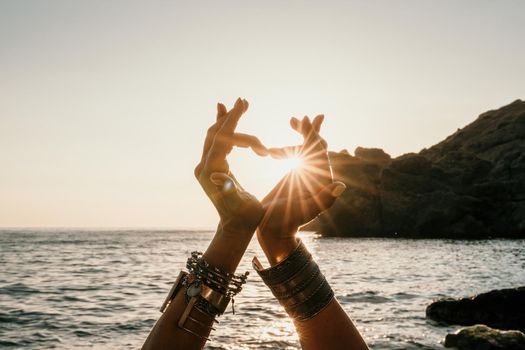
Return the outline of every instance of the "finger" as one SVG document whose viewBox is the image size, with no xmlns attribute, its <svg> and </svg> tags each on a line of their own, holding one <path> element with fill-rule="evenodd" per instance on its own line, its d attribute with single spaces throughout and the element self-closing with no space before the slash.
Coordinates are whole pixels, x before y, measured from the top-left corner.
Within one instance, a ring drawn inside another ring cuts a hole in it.
<svg viewBox="0 0 525 350">
<path fill-rule="evenodd" d="M 227 114 L 227 109 L 224 104 L 220 103 L 218 103 L 217 106 L 217 120 L 219 120 Z"/>
<path fill-rule="evenodd" d="M 309 117 L 305 116 L 302 121 L 301 126 L 301 130 L 305 138 L 305 142 L 308 143 L 312 143 L 316 139 L 314 129 Z"/>
<path fill-rule="evenodd" d="M 315 195 L 305 200 L 304 205 L 300 206 L 304 209 L 298 212 L 301 216 L 299 220 L 305 223 L 313 219 L 323 211 L 331 207 L 334 203 L 337 198 L 345 191 L 346 187 L 343 182 L 335 182 L 331 184 L 326 186 L 320 191 Z"/>
<path fill-rule="evenodd" d="M 305 137 L 308 136 L 308 135 L 309 129 L 313 129 L 311 128 L 312 124 L 311 122 L 310 124 L 310 118 L 307 118 L 309 117 L 305 115 L 301 121 L 301 131 Z M 308 126 L 311 126 L 310 127 L 308 130 Z M 307 124 L 308 122 L 308 125 Z"/>
<path fill-rule="evenodd" d="M 316 126 L 312 123 L 310 123 L 308 118 L 306 116 L 302 129 L 303 133 L 304 131 L 305 143 L 305 153 L 319 153 L 325 152 L 326 154 L 327 148 L 327 142 L 321 137 L 316 129 Z M 324 120 L 324 116 L 319 114 L 314 121 L 320 128 L 320 124 Z"/>
<path fill-rule="evenodd" d="M 222 126 L 225 120 L 226 119 L 222 119 L 227 115 L 227 109 L 224 104 L 220 103 L 217 103 L 217 110 L 216 123 L 211 126 L 208 130 L 208 131 L 203 151 L 203 157 L 206 156 L 206 155 L 210 148 L 214 138 L 217 132 Z"/>
<path fill-rule="evenodd" d="M 248 101 L 238 98 L 235 103 L 234 107 L 228 113 L 227 118 L 224 123 L 219 132 L 226 134 L 233 134 L 236 127 L 241 116 L 245 113 L 249 106 Z"/>
<path fill-rule="evenodd" d="M 245 148 L 251 148 L 254 152 L 260 156 L 267 156 L 269 152 L 267 148 L 261 143 L 259 139 L 255 136 L 242 133 L 234 133 L 233 136 L 232 141 L 235 146 Z"/>
<path fill-rule="evenodd" d="M 319 134 L 315 131 L 313 126 L 308 117 L 305 117 L 302 122 L 302 130 L 304 139 L 304 148 L 303 153 L 304 151 L 306 157 L 312 157 L 316 158 L 321 155 L 324 151 Z"/>
<path fill-rule="evenodd" d="M 313 128 L 312 124 L 307 116 L 306 116 L 301 120 L 300 120 L 294 117 L 290 119 L 290 124 L 293 129 L 303 136 L 303 138 L 307 143 L 307 140 L 313 129 Z"/>
<path fill-rule="evenodd" d="M 296 145 L 294 146 L 289 146 L 277 148 L 269 148 L 268 151 L 270 156 L 274 159 L 286 159 L 300 154 L 303 147 L 303 145 Z"/>
<path fill-rule="evenodd" d="M 205 167 L 209 167 L 209 169 L 215 169 L 216 165 L 225 161 L 226 157 L 231 151 L 233 147 L 233 134 L 239 119 L 248 107 L 247 101 L 242 100 L 239 98 L 232 109 L 228 113 L 221 121 L 223 121 L 222 126 L 216 133 L 207 155 Z"/>
<path fill-rule="evenodd" d="M 318 135 L 318 140 L 323 148 L 327 151 L 327 144 L 326 140 L 319 135 L 321 129 L 322 123 L 323 123 L 325 118 L 324 114 L 320 114 L 316 116 L 312 122 L 313 129 Z"/>
<path fill-rule="evenodd" d="M 301 133 L 301 121 L 298 119 L 294 117 L 293 116 L 290 120 L 290 124 L 293 129 L 298 132 Z"/>
<path fill-rule="evenodd" d="M 227 113 L 227 109 L 226 109 L 225 105 L 219 102 L 217 105 L 216 123 L 215 123 L 208 129 L 206 137 L 204 142 L 203 149 L 201 157 L 201 160 L 195 169 L 194 174 L 198 178 L 203 167 L 209 150 L 217 132 L 221 127 L 224 121 L 223 118 Z"/>
<path fill-rule="evenodd" d="M 294 117 L 292 117 L 290 121 L 290 124 L 293 129 L 299 133 L 306 139 L 307 137 L 308 136 L 303 127 L 303 122 L 298 119 Z M 314 130 L 318 133 L 319 133 L 322 124 L 324 120 L 324 114 L 323 116 L 322 114 L 317 116 L 311 124 Z M 318 141 L 324 149 L 327 149 L 327 143 L 320 135 L 316 135 L 318 136 Z"/>
<path fill-rule="evenodd" d="M 324 115 L 322 114 L 318 115 L 317 115 L 312 122 L 313 129 L 318 133 L 320 132 L 320 129 L 322 124 L 324 120 Z"/>
<path fill-rule="evenodd" d="M 293 116 L 290 120 L 290 124 L 293 129 L 305 136 L 302 127 L 303 122 L 298 119 L 294 117 Z M 313 127 L 313 129 L 319 133 L 320 131 L 321 126 L 324 120 L 324 115 L 322 114 L 318 114 L 311 123 Z"/>
<path fill-rule="evenodd" d="M 290 118 L 290 123 L 291 127 L 302 135 L 305 140 L 304 144 L 300 146 L 291 146 L 279 148 L 270 148 L 269 151 L 271 157 L 275 159 L 285 159 L 293 156 L 300 155 L 304 160 L 303 170 L 313 173 L 322 179 L 322 183 L 332 182 L 331 173 L 329 166 L 327 151 L 327 144 L 325 140 L 321 138 L 317 131 L 324 119 L 324 115 L 318 115 L 311 123 L 308 117 L 304 117 L 302 121 L 294 117 Z"/>
</svg>

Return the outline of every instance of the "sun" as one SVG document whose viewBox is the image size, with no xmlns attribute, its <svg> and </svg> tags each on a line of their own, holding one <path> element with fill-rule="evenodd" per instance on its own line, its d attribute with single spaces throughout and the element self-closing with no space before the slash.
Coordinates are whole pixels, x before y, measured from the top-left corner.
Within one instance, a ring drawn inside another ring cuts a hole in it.
<svg viewBox="0 0 525 350">
<path fill-rule="evenodd" d="M 304 163 L 302 157 L 298 156 L 292 156 L 287 158 L 276 160 L 278 166 L 282 172 L 286 173 L 299 170 L 303 167 Z"/>
</svg>

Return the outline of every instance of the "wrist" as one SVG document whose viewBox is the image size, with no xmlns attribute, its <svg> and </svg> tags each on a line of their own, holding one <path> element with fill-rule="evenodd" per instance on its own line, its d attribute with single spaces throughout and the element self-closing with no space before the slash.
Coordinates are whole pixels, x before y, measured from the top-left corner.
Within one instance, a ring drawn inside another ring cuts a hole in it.
<svg viewBox="0 0 525 350">
<path fill-rule="evenodd" d="M 220 268 L 230 273 L 234 273 L 247 247 L 253 236 L 255 230 L 250 232 L 245 230 L 241 232 L 226 231 L 220 224 L 216 233 L 202 257 L 212 265 Z"/>
<path fill-rule="evenodd" d="M 296 249 L 298 245 L 298 241 L 294 233 L 293 235 L 281 236 L 282 237 L 265 234 L 259 230 L 257 230 L 257 238 L 260 245 L 270 265 L 274 266 L 285 259 Z"/>
<path fill-rule="evenodd" d="M 255 215 L 246 216 L 229 218 L 227 217 L 221 217 L 217 230 L 217 235 L 220 234 L 226 237 L 230 237 L 234 239 L 241 239 L 245 237 L 250 240 L 259 225 L 262 214 L 257 216 Z"/>
</svg>

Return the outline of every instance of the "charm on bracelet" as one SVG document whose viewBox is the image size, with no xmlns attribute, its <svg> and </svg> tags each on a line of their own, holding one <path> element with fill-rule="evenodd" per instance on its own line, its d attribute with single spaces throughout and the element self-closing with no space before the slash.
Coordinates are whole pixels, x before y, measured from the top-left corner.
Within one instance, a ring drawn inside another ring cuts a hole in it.
<svg viewBox="0 0 525 350">
<path fill-rule="evenodd" d="M 198 252 L 192 252 L 191 257 L 187 259 L 187 266 L 189 273 L 181 271 L 177 279 L 170 290 L 161 308 L 163 313 L 180 290 L 184 287 L 184 299 L 186 306 L 182 314 L 177 323 L 178 327 L 189 333 L 201 338 L 208 340 L 207 336 L 200 334 L 203 330 L 208 334 L 214 327 L 207 328 L 206 324 L 202 318 L 197 318 L 192 315 L 193 310 L 211 319 L 212 323 L 217 322 L 216 317 L 224 313 L 231 300 L 233 313 L 235 314 L 233 297 L 242 290 L 242 285 L 246 283 L 248 273 L 237 275 L 224 271 L 217 267 L 211 265 L 202 258 L 202 253 Z M 194 327 L 189 328 L 190 325 L 199 326 L 200 331 L 195 330 Z"/>
</svg>

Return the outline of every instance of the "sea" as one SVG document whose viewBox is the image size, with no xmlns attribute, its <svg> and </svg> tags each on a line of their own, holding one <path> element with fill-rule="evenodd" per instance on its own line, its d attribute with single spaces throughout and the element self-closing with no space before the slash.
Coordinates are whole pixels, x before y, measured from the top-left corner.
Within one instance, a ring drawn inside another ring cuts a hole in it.
<svg viewBox="0 0 525 350">
<path fill-rule="evenodd" d="M 139 349 L 160 314 L 159 307 L 191 251 L 204 251 L 213 235 L 212 231 L 172 230 L 5 229 L 0 231 L 0 349 Z M 343 238 L 324 238 L 311 233 L 300 233 L 301 237 L 313 254 L 343 307 L 353 320 L 371 349 L 443 349 L 443 340 L 446 334 L 458 330 L 459 326 L 444 326 L 425 318 L 425 307 L 434 300 L 443 297 L 463 297 L 495 289 L 525 286 L 525 240 L 486 240 Z M 251 271 L 248 282 L 235 301 L 235 315 L 229 309 L 220 319 L 219 323 L 205 349 L 301 349 L 292 322 L 251 267 L 251 258 L 256 255 L 264 262 L 264 255 L 253 239 L 237 272 Z"/>
</svg>

